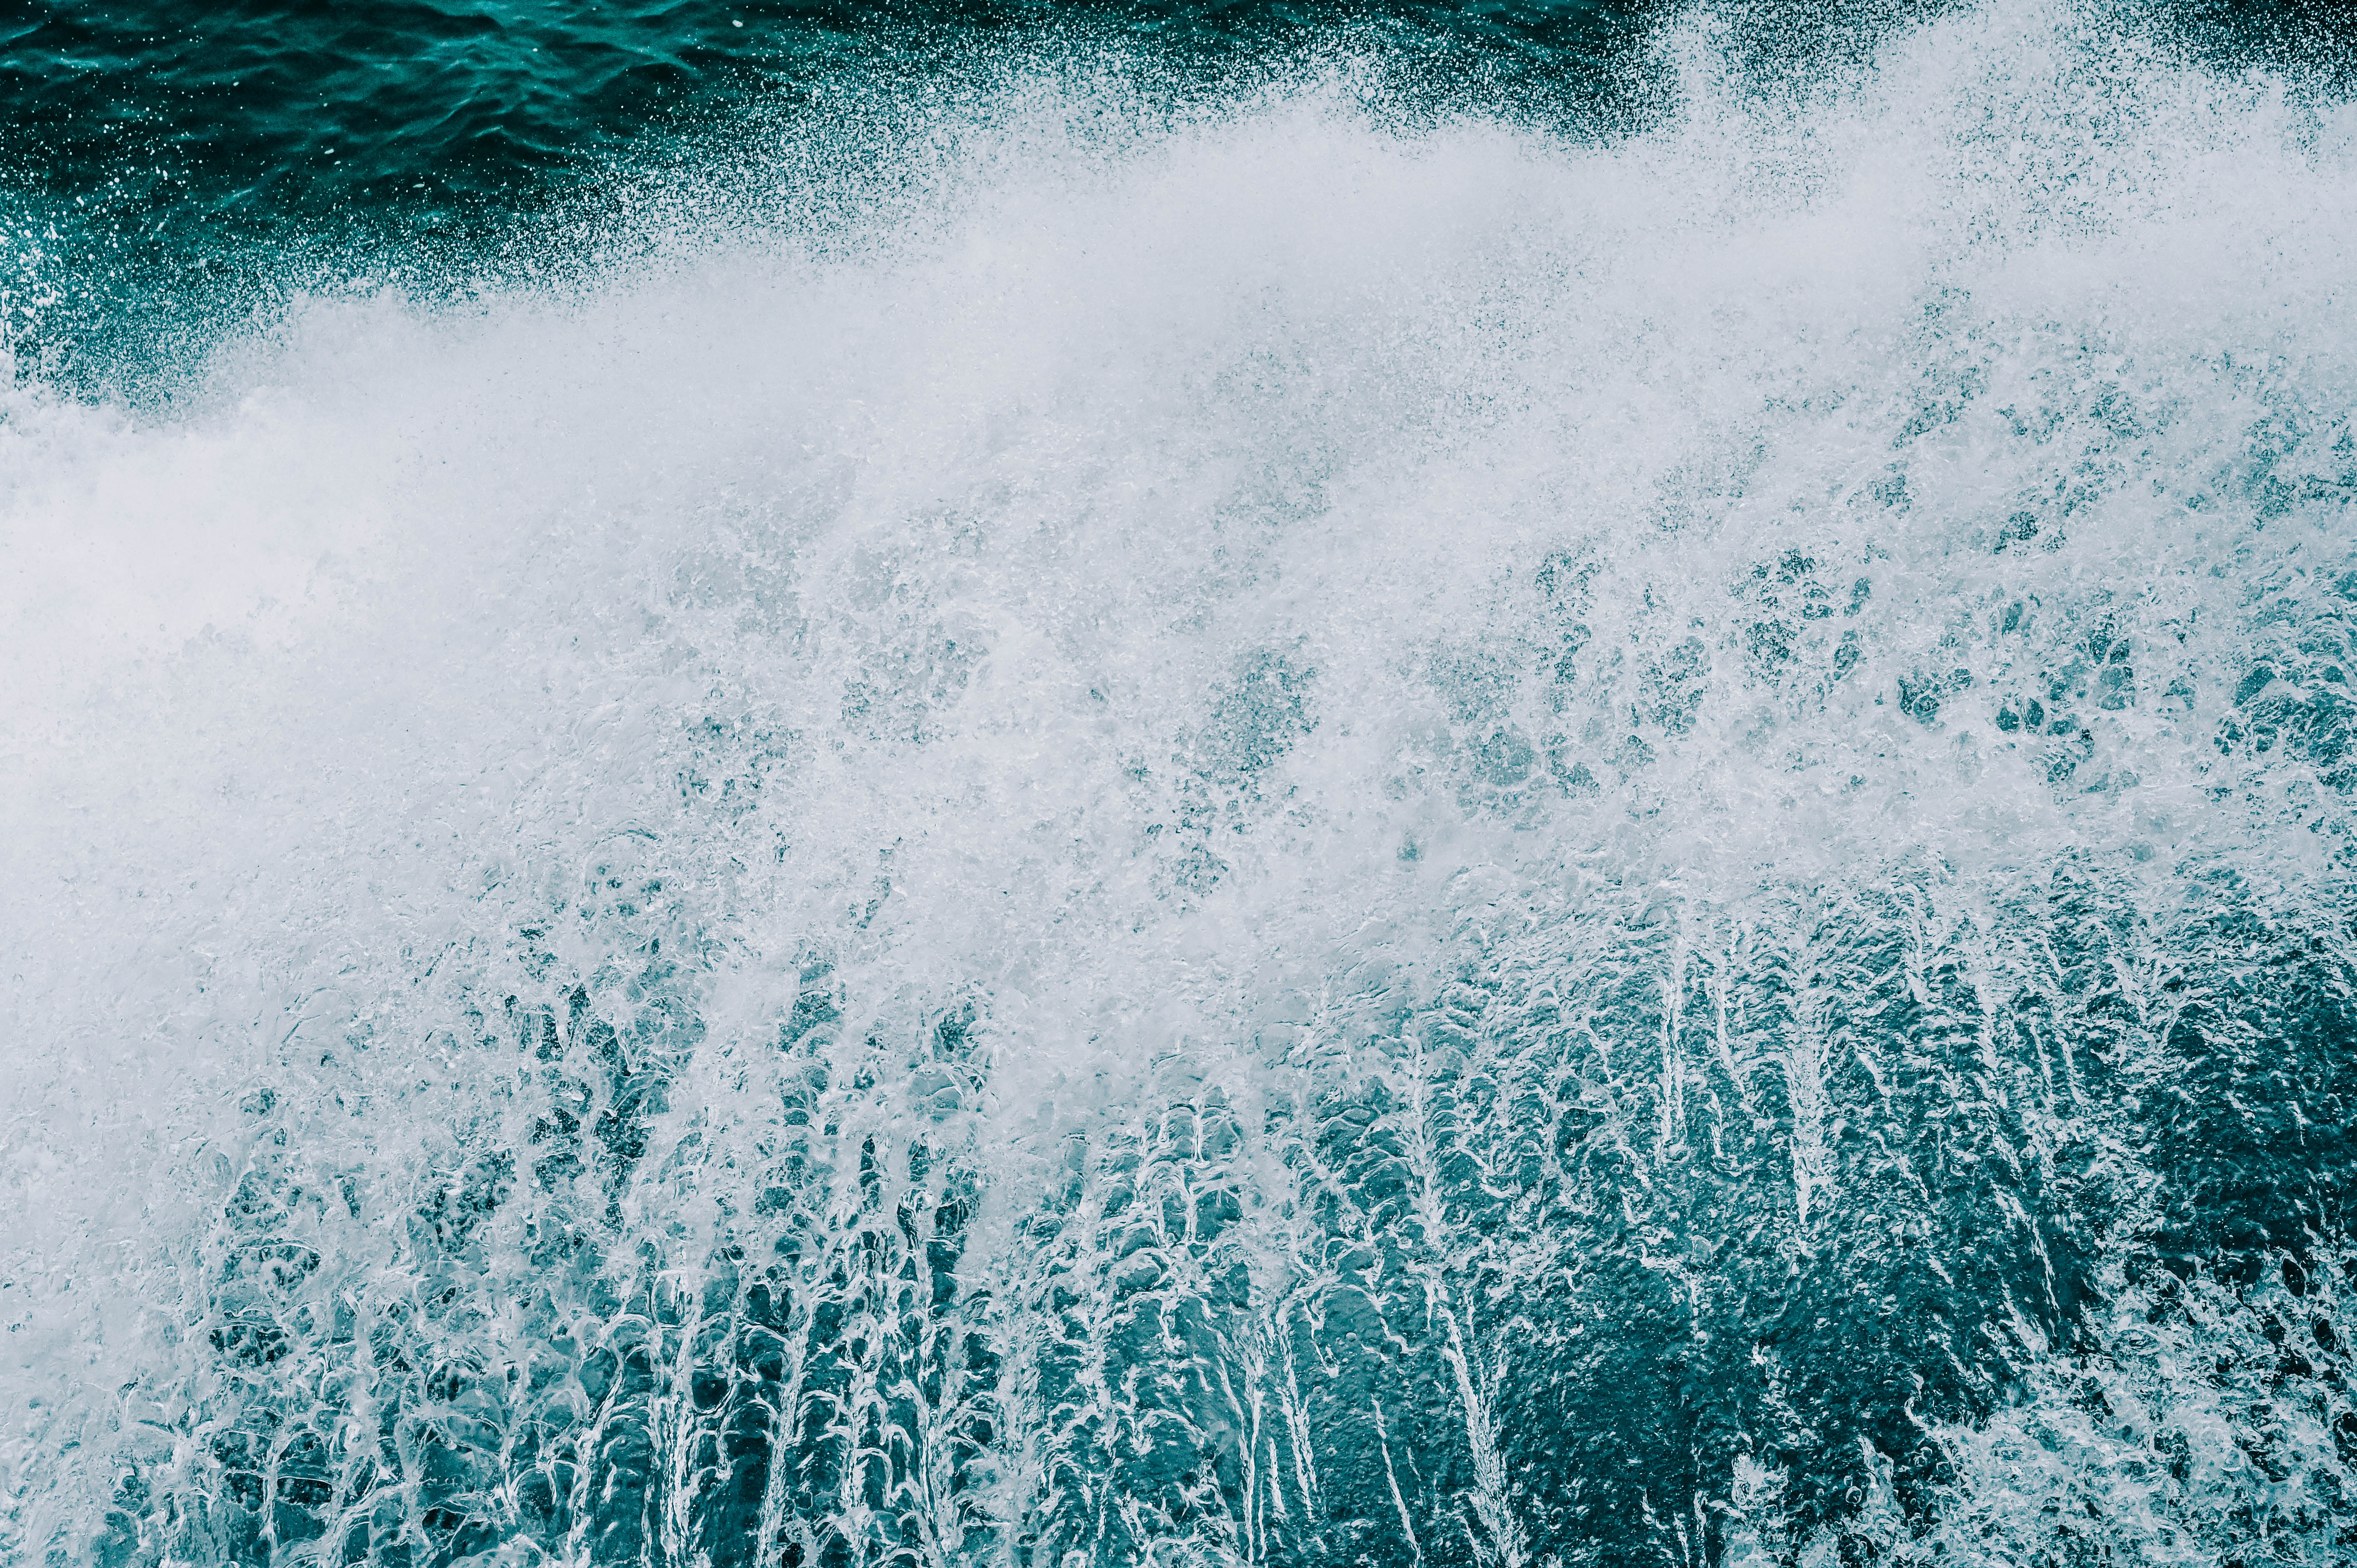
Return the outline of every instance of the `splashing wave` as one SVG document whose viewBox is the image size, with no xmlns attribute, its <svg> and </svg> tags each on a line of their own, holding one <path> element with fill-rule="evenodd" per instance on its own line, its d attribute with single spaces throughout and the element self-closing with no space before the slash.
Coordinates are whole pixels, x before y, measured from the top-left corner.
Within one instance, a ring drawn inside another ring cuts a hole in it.
<svg viewBox="0 0 2357 1568">
<path fill-rule="evenodd" d="M 7 971 L 0 1553 L 29 1562 L 751 1563 L 1985 1561 L 2079 1549 L 2330 1561 L 2348 1507 L 2346 1223 L 2357 1012 L 2350 900 L 2357 350 L 2347 306 L 2357 113 L 2294 81 L 2209 74 L 2083 12 L 2008 0 L 1892 35 L 1860 64 L 1763 87 L 1702 18 L 1663 35 L 1674 111 L 1610 136 L 1386 111 L 1352 68 L 1183 112 L 1055 70 L 1011 73 L 773 215 L 451 306 L 361 289 L 221 349 L 195 394 L 159 411 L 19 386 L 4 416 Z"/>
</svg>

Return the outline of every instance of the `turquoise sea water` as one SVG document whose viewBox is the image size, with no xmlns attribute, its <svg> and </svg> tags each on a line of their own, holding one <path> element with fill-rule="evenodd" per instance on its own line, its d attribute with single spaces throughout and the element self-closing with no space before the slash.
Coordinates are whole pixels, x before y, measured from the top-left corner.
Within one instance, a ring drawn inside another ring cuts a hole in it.
<svg viewBox="0 0 2357 1568">
<path fill-rule="evenodd" d="M 49 376 L 125 390 L 188 354 L 191 315 L 204 329 L 334 274 L 404 265 L 439 284 L 507 256 L 579 251 L 581 224 L 612 219 L 617 193 L 666 178 L 703 180 L 836 124 L 845 98 L 922 96 L 1015 59 L 1088 56 L 1157 93 L 1196 92 L 1338 55 L 1383 61 L 1387 91 L 1426 105 L 1582 131 L 1631 123 L 1665 87 L 1647 68 L 1647 41 L 1676 9 L 1651 0 L 1545 0 L 1534 4 L 1341 5 L 1250 4 L 866 5 L 658 3 L 473 5 L 425 0 L 399 5 L 28 6 L 0 27 L 0 218 L 18 245 L 10 301 L 15 335 L 48 355 Z M 2331 7 L 2206 3 L 2168 6 L 2136 24 L 2194 56 L 2233 66 L 2297 64 L 2329 78 L 2342 66 L 2345 28 Z M 1921 5 L 1746 6 L 1734 44 L 1765 77 L 1862 47 Z"/>
<path fill-rule="evenodd" d="M 2357 116 L 2331 13 L 1997 1 L 1944 8 L 833 9 L 682 5 L 34 13 L 0 33 L 0 1563 L 1313 1564 L 2343 1563 L 2357 1552 L 2351 1184 L 2357 1154 Z"/>
<path fill-rule="evenodd" d="M 79 375 L 136 378 L 191 310 L 212 317 L 331 274 L 400 260 L 436 283 L 516 253 L 577 250 L 582 224 L 613 220 L 616 194 L 765 159 L 764 142 L 827 134 L 848 98 L 908 100 L 1019 59 L 1094 55 L 1100 68 L 1195 90 L 1337 49 L 1382 55 L 1415 91 L 1524 113 L 1607 95 L 1649 12 L 1630 0 L 1517 6 L 994 5 L 896 7 L 685 3 L 221 7 L 199 15 L 179 5 L 34 10 L 9 22 L 0 68 L 0 181 L 17 237 L 47 242 L 16 297 L 37 301 L 42 348 L 80 360 Z"/>
</svg>

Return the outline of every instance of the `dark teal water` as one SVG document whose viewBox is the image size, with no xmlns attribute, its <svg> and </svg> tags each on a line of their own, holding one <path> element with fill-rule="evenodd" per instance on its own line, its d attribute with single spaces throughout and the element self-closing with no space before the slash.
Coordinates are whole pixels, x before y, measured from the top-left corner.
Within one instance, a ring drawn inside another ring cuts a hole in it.
<svg viewBox="0 0 2357 1568">
<path fill-rule="evenodd" d="M 149 6 L 9 14 L 0 58 L 0 1565 L 1561 1568 L 2062 1568 L 2357 1562 L 2357 113 L 2338 11 L 2221 5 L 732 7 L 728 5 Z"/>
<path fill-rule="evenodd" d="M 31 336 L 57 375 L 136 382 L 156 342 L 184 338 L 189 311 L 215 318 L 296 283 L 411 252 L 410 263 L 438 276 L 465 275 L 515 252 L 564 249 L 554 231 L 600 214 L 615 189 L 731 163 L 761 139 L 794 135 L 799 118 L 823 123 L 847 93 L 905 100 L 929 80 L 968 81 L 1013 58 L 1085 53 L 1119 57 L 1126 72 L 1211 83 L 1336 48 L 1384 54 L 1421 91 L 1541 108 L 1606 98 L 1650 7 L 1624 0 L 1523 5 L 1344 7 L 1244 5 L 857 6 L 687 4 L 317 5 L 235 5 L 194 18 L 185 6 L 36 9 L 9 22 L 0 55 L 0 191 L 18 235 L 40 242 L 40 265 L 23 268 L 15 297 L 40 301 Z"/>
<path fill-rule="evenodd" d="M 979 38 L 1020 38 L 1051 32 L 1152 41 L 1185 53 L 1288 47 L 1348 21 L 1385 20 L 1408 30 L 1576 64 L 1595 58 L 1642 15 L 1633 5 L 1430 6 L 1358 12 L 1259 5 L 867 7 L 688 2 L 670 4 L 317 6 L 240 5 L 214 8 L 200 19 L 174 5 L 38 11 L 11 22 L 0 89 L 0 121 L 20 171 L 45 188 L 87 195 L 139 177 L 168 183 L 137 192 L 155 205 L 244 216 L 316 214 L 358 205 L 426 211 L 467 199 L 523 200 L 553 173 L 598 168 L 649 137 L 674 136 L 730 117 L 756 97 L 802 92 L 886 55 L 923 59 Z"/>
<path fill-rule="evenodd" d="M 823 124 L 846 93 L 906 100 L 917 82 L 970 80 L 1011 59 L 1093 52 L 1134 76 L 1211 86 L 1252 78 L 1277 63 L 1343 55 L 1384 60 L 1390 90 L 1436 108 L 1500 113 L 1606 134 L 1641 119 L 1660 92 L 1641 58 L 1652 25 L 1673 11 L 1656 0 L 1552 0 L 1544 4 L 838 5 L 681 4 L 309 5 L 235 4 L 193 15 L 179 5 L 26 6 L 0 32 L 0 217 L 18 241 L 9 288 L 13 329 L 51 376 L 127 388 L 152 381 L 159 345 L 184 356 L 192 339 L 303 283 L 400 260 L 447 281 L 525 251 L 562 249 L 554 231 L 592 219 L 618 188 L 733 163 L 764 137 L 792 136 L 798 116 Z M 2149 11 L 2137 26 L 2214 60 L 2337 70 L 2344 31 L 2336 7 L 2198 1 Z M 1829 6 L 1760 3 L 1740 9 L 1743 47 L 1790 70 L 1859 48 L 1900 21 L 1937 8 L 1910 2 Z"/>
<path fill-rule="evenodd" d="M 527 206 L 556 185 L 626 164 L 650 144 L 724 124 L 764 98 L 792 102 L 888 59 L 915 70 L 948 63 L 975 45 L 1121 40 L 1199 70 L 1244 56 L 1329 47 L 1341 35 L 1442 59 L 1437 74 L 1489 67 L 1491 87 L 1577 102 L 1611 93 L 1611 78 L 1665 8 L 1651 0 L 1552 0 L 1540 4 L 1339 5 L 1246 4 L 843 5 L 677 0 L 677 4 L 405 4 L 350 7 L 239 3 L 192 13 L 176 5 L 22 6 L 0 38 L 0 146 L 21 188 L 119 206 L 122 216 L 273 222 L 397 213 L 424 225 L 477 204 Z M 2329 58 L 2339 33 L 2333 7 L 2211 3 L 2155 9 L 2144 25 L 2228 59 Z M 1871 32 L 1927 6 L 1747 6 L 1745 26 L 1761 46 L 1804 51 Z"/>
</svg>

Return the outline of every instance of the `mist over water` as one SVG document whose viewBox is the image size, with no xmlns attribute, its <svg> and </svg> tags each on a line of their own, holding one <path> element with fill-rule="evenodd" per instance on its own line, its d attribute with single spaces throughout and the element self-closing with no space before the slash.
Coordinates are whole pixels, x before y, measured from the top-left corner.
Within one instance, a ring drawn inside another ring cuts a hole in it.
<svg viewBox="0 0 2357 1568">
<path fill-rule="evenodd" d="M 397 250 L 210 344 L 152 401 L 75 392 L 27 358 L 0 398 L 0 924 L 8 1047 L 0 1053 L 0 1561 L 33 1563 L 1575 1563 L 2347 1562 L 2357 1429 L 2350 1377 L 2357 502 L 2357 109 L 2303 77 L 2211 69 L 2106 11 L 2001 0 L 1771 70 L 1736 20 L 1674 18 L 1647 46 L 1657 109 L 1609 127 L 1415 106 L 1348 51 L 1212 91 L 1088 52 L 1004 58 L 614 192 L 610 217 L 470 281 Z"/>
</svg>

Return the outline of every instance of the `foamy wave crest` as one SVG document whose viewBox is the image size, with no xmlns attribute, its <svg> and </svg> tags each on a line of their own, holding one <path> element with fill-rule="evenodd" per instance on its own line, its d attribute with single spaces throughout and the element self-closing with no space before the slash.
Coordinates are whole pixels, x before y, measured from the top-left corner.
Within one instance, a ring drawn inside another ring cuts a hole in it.
<svg viewBox="0 0 2357 1568">
<path fill-rule="evenodd" d="M 2357 113 L 2294 82 L 2208 74 L 2085 12 L 1998 0 L 1797 81 L 1747 74 L 1706 16 L 1663 33 L 1653 62 L 1677 101 L 1649 126 L 1587 135 L 1387 107 L 1371 66 L 1322 69 L 1209 106 L 1042 66 L 909 112 L 887 153 L 780 148 L 789 194 L 537 286 L 427 306 L 370 284 L 223 347 L 191 394 L 158 409 L 15 390 L 3 422 L 6 1015 L 0 1558 L 66 1563 L 1632 1563 L 2339 1559 L 2349 1507 L 2346 1223 L 2357 1012 L 2350 920 Z"/>
</svg>

